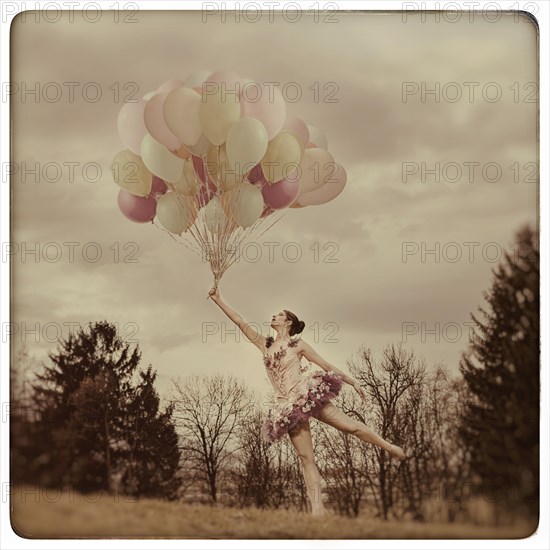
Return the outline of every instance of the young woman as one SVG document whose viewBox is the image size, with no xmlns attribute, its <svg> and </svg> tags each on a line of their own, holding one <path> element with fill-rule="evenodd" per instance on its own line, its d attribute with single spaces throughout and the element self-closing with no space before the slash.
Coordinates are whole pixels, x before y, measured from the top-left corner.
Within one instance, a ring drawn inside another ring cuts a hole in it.
<svg viewBox="0 0 550 550">
<path fill-rule="evenodd" d="M 362 422 L 350 417 L 333 405 L 331 399 L 337 396 L 344 383 L 350 384 L 365 401 L 367 395 L 358 381 L 341 371 L 321 357 L 311 346 L 298 336 L 303 331 L 305 324 L 290 311 L 284 310 L 273 316 L 270 325 L 276 332 L 276 337 L 264 337 L 254 328 L 245 322 L 241 316 L 223 301 L 217 288 L 211 288 L 209 296 L 262 353 L 268 376 L 276 393 L 277 405 L 271 409 L 261 431 L 263 439 L 270 444 L 278 440 L 287 433 L 300 459 L 313 515 L 321 515 L 327 512 L 320 497 L 321 477 L 315 462 L 309 420 L 311 416 L 346 433 L 354 435 L 363 441 L 379 446 L 401 460 L 405 458 L 403 449 L 386 441 Z M 301 356 L 324 370 L 304 375 L 301 366 Z"/>
</svg>

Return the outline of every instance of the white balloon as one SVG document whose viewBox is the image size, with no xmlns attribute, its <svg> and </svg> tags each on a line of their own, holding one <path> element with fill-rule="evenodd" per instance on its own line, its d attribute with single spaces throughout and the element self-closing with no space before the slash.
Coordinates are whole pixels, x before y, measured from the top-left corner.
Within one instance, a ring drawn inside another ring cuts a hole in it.
<svg viewBox="0 0 550 550">
<path fill-rule="evenodd" d="M 328 141 L 325 135 L 320 129 L 316 127 L 311 125 L 307 125 L 309 133 L 309 141 L 319 148 L 324 149 L 328 149 Z"/>
<path fill-rule="evenodd" d="M 244 183 L 232 191 L 231 202 L 231 214 L 236 223 L 242 227 L 248 227 L 254 224 L 261 216 L 264 206 L 263 196 L 259 187 L 249 183 Z"/>
<path fill-rule="evenodd" d="M 156 141 L 149 133 L 143 139 L 141 145 L 141 156 L 146 167 L 151 173 L 168 182 L 175 183 L 180 179 L 183 171 L 184 160 L 174 155 L 161 144 Z"/>
<path fill-rule="evenodd" d="M 191 215 L 189 206 L 184 196 L 180 196 L 174 192 L 169 192 L 164 195 L 160 196 L 157 201 L 157 205 L 156 214 L 163 227 L 173 234 L 180 234 L 187 229 L 191 220 Z"/>
<path fill-rule="evenodd" d="M 148 132 L 144 119 L 144 111 L 148 101 L 142 98 L 136 102 L 132 102 L 124 103 L 119 112 L 117 118 L 117 128 L 120 139 L 127 149 L 140 156 L 140 148 L 142 139 Z"/>
<path fill-rule="evenodd" d="M 217 196 L 210 200 L 203 210 L 205 219 L 205 223 L 207 227 L 212 233 L 217 234 L 221 233 L 227 225 L 228 221 L 221 205 L 220 198 Z"/>
<path fill-rule="evenodd" d="M 177 88 L 168 94 L 164 102 L 164 106 L 163 113 L 166 124 L 172 133 L 176 136 L 187 146 L 192 146 L 196 144 L 201 136 L 202 132 L 201 124 L 199 118 L 199 107 L 201 100 L 201 96 L 195 90 L 188 88 Z"/>
<path fill-rule="evenodd" d="M 228 133 L 225 146 L 228 160 L 232 168 L 236 170 L 241 175 L 251 170 L 263 157 L 267 149 L 268 143 L 268 135 L 265 127 L 260 121 L 254 118 L 242 118 L 232 126 Z"/>
</svg>

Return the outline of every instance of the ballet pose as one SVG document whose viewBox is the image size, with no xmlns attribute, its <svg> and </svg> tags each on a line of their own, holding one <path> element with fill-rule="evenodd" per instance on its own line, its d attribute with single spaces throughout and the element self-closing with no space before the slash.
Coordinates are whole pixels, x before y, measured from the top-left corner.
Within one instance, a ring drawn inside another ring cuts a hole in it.
<svg viewBox="0 0 550 550">
<path fill-rule="evenodd" d="M 344 383 L 352 386 L 364 402 L 366 393 L 357 380 L 341 371 L 321 357 L 312 347 L 299 336 L 306 324 L 288 309 L 273 315 L 270 325 L 276 333 L 276 337 L 264 337 L 235 311 L 223 301 L 217 288 L 211 288 L 209 296 L 261 352 L 268 377 L 274 389 L 277 403 L 270 411 L 261 428 L 261 436 L 270 445 L 287 434 L 300 459 L 313 515 L 322 515 L 327 512 L 320 495 L 321 477 L 315 462 L 309 420 L 311 416 L 348 434 L 352 434 L 365 442 L 379 446 L 400 460 L 406 458 L 402 448 L 388 442 L 363 423 L 350 417 L 336 407 L 331 400 L 338 395 Z M 302 356 L 324 370 L 305 374 L 301 365 Z"/>
</svg>

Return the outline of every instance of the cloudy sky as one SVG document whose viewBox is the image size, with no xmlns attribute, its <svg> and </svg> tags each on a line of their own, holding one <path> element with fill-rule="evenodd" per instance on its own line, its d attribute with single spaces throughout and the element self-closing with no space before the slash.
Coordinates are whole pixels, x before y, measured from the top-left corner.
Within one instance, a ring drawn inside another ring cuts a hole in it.
<svg viewBox="0 0 550 550">
<path fill-rule="evenodd" d="M 105 319 L 118 323 L 123 336 L 139 341 L 145 365 L 151 363 L 158 372 L 158 389 L 164 394 L 172 377 L 193 372 L 234 374 L 263 394 L 270 386 L 257 348 L 234 335 L 222 312 L 206 298 L 212 279 L 207 263 L 154 226 L 131 223 L 120 214 L 116 201 L 118 191 L 108 167 L 122 146 L 115 125 L 124 97 L 135 89 L 137 98 L 173 78 L 185 79 L 191 71 L 227 69 L 260 82 L 298 83 L 303 98 L 288 105 L 289 112 L 324 130 L 332 155 L 348 172 L 348 183 L 342 195 L 322 206 L 292 209 L 258 241 L 262 253 L 258 261 L 240 261 L 225 274 L 220 287 L 224 299 L 250 321 L 262 323 L 285 307 L 307 322 L 303 337 L 324 357 L 341 369 L 363 343 L 379 356 L 386 344 L 400 343 L 424 357 L 429 367 L 443 361 L 456 374 L 461 351 L 467 348 L 470 316 L 482 302 L 482 291 L 489 287 L 497 256 L 514 249 L 514 233 L 525 222 L 537 227 L 537 133 L 533 83 L 537 81 L 536 30 L 531 22 L 504 15 L 496 22 L 462 16 L 458 22 L 436 21 L 433 15 L 403 17 L 400 13 L 339 13 L 327 18 L 303 14 L 296 23 L 266 16 L 254 23 L 210 14 L 204 23 L 199 12 L 136 12 L 125 22 L 106 11 L 97 22 L 86 21 L 77 13 L 53 23 L 30 14 L 12 24 L 12 160 L 18 170 L 12 180 L 12 319 L 20 333 L 13 339 L 19 346 L 24 340 L 37 358 L 45 360 L 57 333 L 66 337 L 72 324 Z M 278 242 L 271 262 L 265 242 Z M 297 248 L 301 253 L 300 261 L 288 261 Z M 322 101 L 334 89 L 333 102 Z M 99 101 L 87 100 L 99 90 Z M 421 251 L 439 249 L 439 256 Z M 102 258 L 92 261 L 99 248 Z"/>
</svg>

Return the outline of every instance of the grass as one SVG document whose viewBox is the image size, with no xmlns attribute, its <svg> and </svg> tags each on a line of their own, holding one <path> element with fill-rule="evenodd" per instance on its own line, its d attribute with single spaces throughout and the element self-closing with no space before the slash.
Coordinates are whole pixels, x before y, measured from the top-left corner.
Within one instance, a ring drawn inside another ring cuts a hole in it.
<svg viewBox="0 0 550 550">
<path fill-rule="evenodd" d="M 33 489 L 19 490 L 10 496 L 12 526 L 18 535 L 25 538 L 179 538 L 202 539 L 445 539 L 525 538 L 532 534 L 537 526 L 524 523 L 513 526 L 490 527 L 465 524 L 382 521 L 369 518 L 348 518 L 332 514 L 319 519 L 304 513 L 279 510 L 267 511 L 251 508 L 241 509 L 147 499 L 131 500 L 126 498 L 105 495 L 85 496 L 72 492 L 60 492 Z"/>
</svg>

